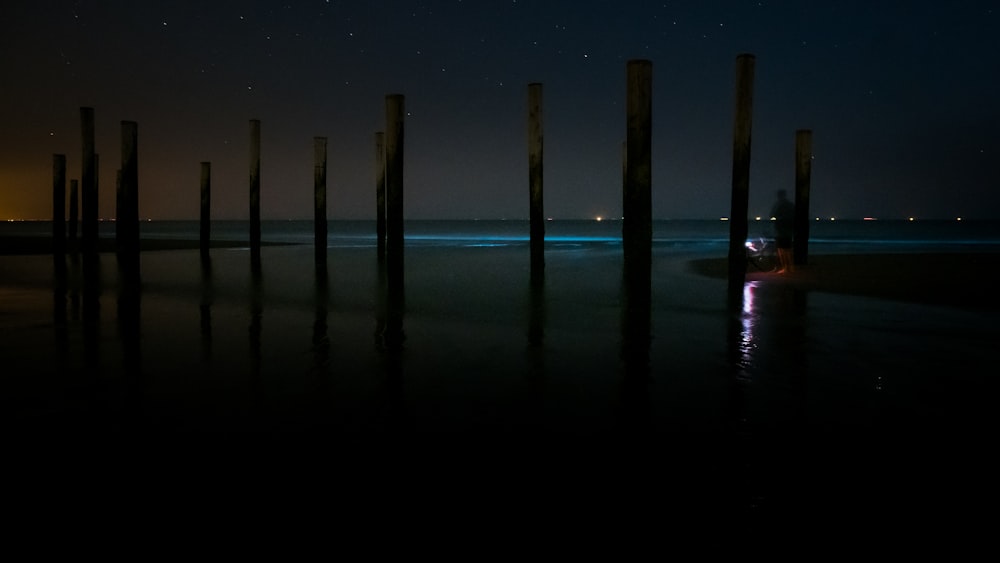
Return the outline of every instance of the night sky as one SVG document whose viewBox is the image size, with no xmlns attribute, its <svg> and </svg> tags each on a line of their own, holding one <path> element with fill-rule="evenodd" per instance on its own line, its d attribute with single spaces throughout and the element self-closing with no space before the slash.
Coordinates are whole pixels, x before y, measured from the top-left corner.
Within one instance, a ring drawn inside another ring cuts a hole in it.
<svg viewBox="0 0 1000 563">
<path fill-rule="evenodd" d="M 794 188 L 794 131 L 813 130 L 812 215 L 848 218 L 997 218 L 1000 214 L 1000 48 L 1000 1 L 568 1 L 536 0 L 346 1 L 327 0 L 99 1 L 9 0 L 0 9 L 0 219 L 47 219 L 51 213 L 52 153 L 67 154 L 69 178 L 80 178 L 80 106 L 95 107 L 100 168 L 100 216 L 113 217 L 115 172 L 120 164 L 120 121 L 137 121 L 139 126 L 140 216 L 155 219 L 197 219 L 200 161 L 212 161 L 214 218 L 247 219 L 249 119 L 262 120 L 262 214 L 265 219 L 312 218 L 313 136 L 329 137 L 329 218 L 374 219 L 374 133 L 384 128 L 386 94 L 406 95 L 405 214 L 410 219 L 528 218 L 526 126 L 527 84 L 544 83 L 545 214 L 553 218 L 613 217 L 621 214 L 621 147 L 625 134 L 625 69 L 630 58 L 653 62 L 653 218 L 716 218 L 729 215 L 735 61 L 742 52 L 756 55 L 750 214 L 765 214 L 777 188 Z"/>
</svg>

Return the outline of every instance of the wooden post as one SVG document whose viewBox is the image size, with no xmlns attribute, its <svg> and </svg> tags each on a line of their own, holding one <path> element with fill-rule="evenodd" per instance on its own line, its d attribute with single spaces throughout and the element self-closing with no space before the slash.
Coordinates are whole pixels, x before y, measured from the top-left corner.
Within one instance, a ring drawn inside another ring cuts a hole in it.
<svg viewBox="0 0 1000 563">
<path fill-rule="evenodd" d="M 652 232 L 651 201 L 651 152 L 652 130 L 652 62 L 647 60 L 632 60 L 627 63 L 627 128 L 625 170 L 625 184 L 623 190 L 623 243 L 626 268 L 637 267 L 647 268 L 651 260 Z"/>
<path fill-rule="evenodd" d="M 98 199 L 96 195 L 99 190 L 100 154 L 95 153 L 93 157 L 93 164 L 95 200 L 93 207 L 94 221 L 93 219 L 94 228 L 93 245 L 95 253 L 98 249 L 99 244 L 99 223 L 100 223 Z M 80 227 L 83 228 L 84 224 Z"/>
<path fill-rule="evenodd" d="M 86 252 L 96 252 L 97 248 L 98 228 L 98 210 L 97 167 L 95 148 L 95 124 L 94 109 L 90 107 L 81 107 L 82 155 L 81 195 L 82 215 L 81 247 Z"/>
<path fill-rule="evenodd" d="M 315 258 L 317 264 L 326 264 L 328 230 L 327 211 L 327 137 L 314 137 L 314 230 Z"/>
<path fill-rule="evenodd" d="M 121 247 L 122 231 L 121 227 L 118 223 L 118 221 L 122 216 L 122 173 L 121 169 L 116 170 L 115 191 L 115 234 L 116 248 L 120 251 Z"/>
<path fill-rule="evenodd" d="M 808 247 L 810 223 L 809 219 L 812 148 L 812 130 L 797 130 L 795 139 L 796 153 L 795 160 L 796 164 L 795 173 L 795 210 L 793 254 L 794 265 L 808 265 Z"/>
<path fill-rule="evenodd" d="M 626 134 L 623 163 L 623 222 L 622 229 L 624 254 L 621 356 L 624 362 L 626 379 L 629 385 L 643 379 L 644 369 L 648 369 L 648 353 L 651 334 L 651 271 L 652 249 L 651 173 L 652 167 L 651 151 L 652 141 L 652 63 L 647 60 L 632 60 L 627 63 Z"/>
<path fill-rule="evenodd" d="M 385 136 L 384 132 L 375 132 L 375 168 L 376 190 L 376 221 L 377 251 L 380 257 L 383 257 L 385 252 L 386 232 L 386 181 Z"/>
<path fill-rule="evenodd" d="M 200 253 L 203 260 L 208 257 L 211 244 L 211 162 L 200 162 Z"/>
<path fill-rule="evenodd" d="M 260 201 L 260 161 L 261 157 L 260 146 L 260 121 L 253 118 L 250 122 L 250 177 L 249 194 L 250 216 L 250 242 L 252 267 L 256 270 L 260 267 L 261 224 Z"/>
<path fill-rule="evenodd" d="M 79 210 L 79 182 L 76 178 L 70 181 L 69 204 L 68 231 L 68 239 L 75 242 L 77 238 Z"/>
<path fill-rule="evenodd" d="M 119 253 L 123 253 L 131 260 L 137 259 L 139 254 L 138 176 L 137 145 L 137 123 L 132 121 L 121 121 L 121 140 L 122 160 L 120 182 L 120 206 L 116 220 L 116 231 L 122 234 L 119 240 Z"/>
<path fill-rule="evenodd" d="M 403 342 L 402 317 L 405 304 L 404 279 L 404 169 L 404 130 L 405 102 L 403 94 L 386 95 L 386 120 L 385 141 L 386 163 L 386 253 L 387 279 L 387 323 L 384 341 L 391 348 L 398 348 Z"/>
<path fill-rule="evenodd" d="M 386 163 L 386 216 L 387 252 L 402 257 L 403 245 L 403 208 L 404 120 L 404 97 L 400 95 L 388 95 L 386 99 L 386 124 L 385 141 Z M 392 271 L 390 266 L 390 279 L 392 276 Z"/>
<path fill-rule="evenodd" d="M 543 150 L 544 146 L 543 123 L 543 86 L 539 83 L 530 83 L 528 87 L 528 155 L 529 189 L 529 215 L 531 270 L 534 275 L 541 273 L 544 269 L 545 222 L 543 200 Z"/>
<path fill-rule="evenodd" d="M 63 255 L 66 250 L 66 228 L 65 224 L 66 204 L 66 155 L 56 153 L 53 157 L 53 206 L 52 233 L 53 237 L 52 246 L 54 255 Z"/>
<path fill-rule="evenodd" d="M 747 258 L 745 245 L 748 232 L 748 209 L 752 116 L 753 85 L 755 56 L 751 54 L 741 54 L 736 58 L 735 101 L 733 154 L 730 224 L 730 240 L 728 262 L 728 276 L 730 296 L 741 298 L 746 275 Z"/>
</svg>

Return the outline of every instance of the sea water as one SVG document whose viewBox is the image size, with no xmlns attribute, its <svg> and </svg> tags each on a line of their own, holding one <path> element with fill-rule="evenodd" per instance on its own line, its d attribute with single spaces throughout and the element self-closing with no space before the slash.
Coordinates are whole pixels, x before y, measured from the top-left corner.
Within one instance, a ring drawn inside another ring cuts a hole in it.
<svg viewBox="0 0 1000 563">
<path fill-rule="evenodd" d="M 980 220 L 831 220 L 809 221 L 809 250 L 816 253 L 902 250 L 906 251 L 996 249 L 1000 243 L 1000 221 Z M 408 244 L 450 246 L 527 244 L 529 235 L 527 221 L 515 220 L 417 220 L 406 222 L 405 237 Z M 716 252 L 727 247 L 730 234 L 730 222 L 723 220 L 658 220 L 653 222 L 653 244 L 682 250 Z M 622 221 L 606 220 L 558 220 L 545 222 L 548 247 L 555 247 L 586 243 L 621 243 Z M 374 222 L 341 220 L 329 222 L 328 246 L 372 246 L 376 243 Z M 302 220 L 271 221 L 261 223 L 264 241 L 313 244 L 313 222 Z M 140 223 L 141 236 L 158 239 L 197 240 L 199 225 L 197 221 L 145 221 Z M 44 221 L 0 221 L 0 236 L 50 236 L 52 223 Z M 250 238 L 248 221 L 213 221 L 211 239 L 225 241 L 246 241 Z M 773 237 L 772 222 L 766 220 L 749 221 L 748 238 Z M 101 221 L 99 225 L 100 237 L 114 239 L 114 221 Z"/>
<path fill-rule="evenodd" d="M 640 443 L 647 467 L 681 469 L 700 492 L 741 507 L 801 504 L 803 490 L 826 501 L 885 493 L 898 502 L 915 483 L 947 467 L 976 465 L 983 452 L 965 447 L 983 438 L 992 410 L 988 390 L 1000 332 L 991 313 L 900 303 L 749 283 L 735 311 L 722 281 L 698 276 L 687 268 L 688 259 L 726 256 L 729 225 L 723 221 L 656 221 L 648 300 L 631 296 L 624 280 L 620 221 L 547 222 L 544 279 L 531 276 L 526 221 L 414 221 L 406 224 L 402 347 L 387 347 L 380 333 L 386 314 L 385 279 L 376 252 L 373 222 L 331 222 L 324 266 L 314 262 L 311 221 L 267 221 L 263 228 L 264 247 L 257 272 L 245 247 L 215 248 L 206 263 L 196 250 L 167 250 L 142 253 L 139 291 L 129 290 L 112 254 L 101 255 L 89 271 L 82 256 L 0 256 L 0 352 L 3 358 L 3 406 L 7 432 L 33 443 L 115 445 L 310 437 L 323 443 L 445 443 L 451 453 L 487 444 L 511 455 L 558 451 L 561 444 L 604 456 L 611 445 Z M 997 222 L 926 222 L 836 221 L 811 224 L 810 252 L 996 251 L 1000 246 Z M 146 238 L 196 239 L 198 222 L 143 222 Z M 239 241 L 247 239 L 245 222 L 214 223 L 213 239 Z M 0 235 L 45 235 L 49 224 L 7 223 Z M 935 487 L 922 497 L 944 502 L 950 489 Z M 751 223 L 751 235 L 767 236 L 767 224 Z M 980 483 L 973 479 L 961 486 L 967 493 Z M 102 236 L 111 236 L 112 224 L 102 223 Z"/>
</svg>

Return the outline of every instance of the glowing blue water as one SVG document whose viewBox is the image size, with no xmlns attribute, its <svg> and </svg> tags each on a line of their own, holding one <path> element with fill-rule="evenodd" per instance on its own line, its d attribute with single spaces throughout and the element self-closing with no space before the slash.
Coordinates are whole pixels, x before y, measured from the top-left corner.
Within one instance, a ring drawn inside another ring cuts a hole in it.
<svg viewBox="0 0 1000 563">
<path fill-rule="evenodd" d="M 810 250 L 816 252 L 901 252 L 973 250 L 978 251 L 1000 250 L 1000 221 L 865 221 L 840 220 L 811 222 L 809 236 Z M 523 220 L 475 220 L 471 221 L 406 221 L 405 239 L 408 246 L 474 247 L 520 246 L 529 244 L 529 223 Z M 653 246 L 684 252 L 724 252 L 728 246 L 730 222 L 716 220 L 660 220 L 653 223 Z M 605 248 L 621 245 L 622 222 L 615 220 L 546 221 L 546 242 L 548 248 Z M 374 221 L 330 221 L 328 231 L 328 247 L 371 247 L 377 244 Z M 306 244 L 313 243 L 313 221 L 272 221 L 262 223 L 262 236 L 265 241 Z M 198 221 L 150 221 L 140 224 L 144 237 L 163 239 L 197 239 Z M 50 222 L 0 222 L 0 235 L 50 236 Z M 212 225 L 212 238 L 216 240 L 248 240 L 248 223 L 244 221 L 215 221 Z M 766 221 L 751 221 L 748 234 L 751 238 L 772 236 L 771 224 Z M 114 237 L 114 222 L 103 222 L 100 226 L 101 237 Z"/>
</svg>

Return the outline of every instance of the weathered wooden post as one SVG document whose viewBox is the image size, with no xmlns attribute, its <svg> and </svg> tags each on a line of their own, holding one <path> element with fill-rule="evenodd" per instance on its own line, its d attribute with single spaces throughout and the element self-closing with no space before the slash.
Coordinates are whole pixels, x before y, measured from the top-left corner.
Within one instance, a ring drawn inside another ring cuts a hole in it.
<svg viewBox="0 0 1000 563">
<path fill-rule="evenodd" d="M 91 191 L 90 217 L 88 219 L 88 207 L 83 204 L 81 229 L 82 279 L 82 318 L 85 329 L 84 347 L 85 351 L 85 362 L 90 366 L 96 366 L 100 357 L 99 351 L 100 341 L 99 335 L 100 299 L 102 288 L 101 279 L 100 256 L 98 252 L 98 239 L 97 182 L 100 160 L 99 154 L 95 153 L 90 159 Z M 87 201 L 87 190 L 83 190 L 81 204 Z M 89 235 L 89 244 L 85 237 Z"/>
<path fill-rule="evenodd" d="M 399 94 L 386 95 L 386 128 L 385 132 L 386 174 L 386 253 L 387 279 L 387 321 L 384 341 L 391 348 L 398 348 L 403 342 L 402 316 L 405 305 L 404 276 L 404 169 L 404 128 L 405 104 L 404 96 Z"/>
<path fill-rule="evenodd" d="M 115 191 L 115 235 L 116 249 L 120 256 L 121 253 L 122 244 L 121 240 L 123 235 L 122 229 L 118 222 L 122 215 L 122 173 L 121 169 L 116 170 Z"/>
<path fill-rule="evenodd" d="M 543 154 L 544 142 L 543 119 L 543 85 L 539 83 L 530 83 L 528 87 L 528 151 L 530 258 L 532 275 L 536 276 L 544 271 L 544 263 L 545 222 L 543 200 Z"/>
<path fill-rule="evenodd" d="M 66 155 L 56 153 L 53 157 L 53 195 L 52 248 L 55 255 L 65 254 L 66 248 L 66 228 L 65 224 L 66 190 Z"/>
<path fill-rule="evenodd" d="M 652 141 L 652 63 L 647 60 L 632 60 L 627 63 L 626 135 L 623 178 L 623 223 L 622 228 L 624 259 L 621 356 L 624 363 L 626 380 L 632 382 L 644 381 L 648 365 L 648 357 L 651 335 L 651 309 L 652 213 L 651 209 L 652 165 L 651 153 Z"/>
<path fill-rule="evenodd" d="M 260 121 L 253 118 L 250 122 L 250 177 L 249 194 L 250 216 L 250 233 L 251 263 L 254 270 L 259 270 L 260 266 L 261 238 L 260 189 Z"/>
<path fill-rule="evenodd" d="M 200 169 L 200 253 L 203 260 L 208 258 L 211 244 L 211 162 L 200 162 Z"/>
<path fill-rule="evenodd" d="M 622 229 L 625 265 L 626 269 L 635 268 L 649 269 L 651 260 L 652 232 L 651 198 L 652 91 L 652 62 L 647 60 L 632 60 L 627 63 L 627 127 L 625 169 L 625 183 L 623 191 L 623 224 Z"/>
<path fill-rule="evenodd" d="M 121 121 L 121 148 L 122 154 L 120 200 L 120 205 L 116 221 L 116 231 L 122 234 L 119 240 L 119 253 L 125 256 L 130 260 L 137 260 L 139 255 L 139 247 L 138 176 L 137 123 L 132 121 Z"/>
<path fill-rule="evenodd" d="M 376 190 L 376 223 L 377 251 L 380 258 L 384 256 L 385 252 L 386 232 L 386 175 L 385 144 L 385 133 L 380 131 L 375 133 L 375 168 Z"/>
<path fill-rule="evenodd" d="M 328 230 L 327 211 L 327 137 L 314 137 L 314 231 L 315 260 L 318 265 L 326 263 Z"/>
<path fill-rule="evenodd" d="M 795 140 L 796 149 L 795 188 L 795 208 L 793 254 L 794 265 L 806 265 L 808 261 L 808 250 L 810 223 L 809 219 L 812 148 L 812 130 L 797 130 Z"/>
<path fill-rule="evenodd" d="M 99 249 L 100 235 L 100 229 L 99 204 L 97 194 L 99 191 L 99 186 L 100 154 L 95 153 L 93 157 L 94 190 L 93 219 L 93 251 L 96 253 Z M 81 210 L 85 219 L 86 213 Z M 81 229 L 85 229 L 85 225 L 81 225 Z"/>
<path fill-rule="evenodd" d="M 622 176 L 622 185 L 624 186 L 627 182 L 627 142 L 621 142 L 621 162 L 622 166 L 621 170 Z M 623 204 L 624 202 L 624 190 L 623 192 Z"/>
<path fill-rule="evenodd" d="M 79 181 L 75 179 L 70 180 L 69 205 L 68 230 L 68 240 L 75 242 L 77 238 L 78 228 L 79 204 Z"/>
<path fill-rule="evenodd" d="M 742 299 L 742 293 L 746 275 L 747 259 L 745 244 L 748 232 L 748 208 L 751 142 L 753 88 L 755 56 L 751 54 L 740 54 L 736 60 L 734 129 L 730 226 L 730 240 L 728 262 L 728 270 L 729 292 L 731 297 Z"/>
<path fill-rule="evenodd" d="M 82 214 L 81 247 L 84 252 L 96 252 L 97 248 L 98 228 L 98 209 L 97 166 L 95 148 L 95 125 L 94 108 L 88 107 L 81 107 L 82 155 L 81 196 Z"/>
</svg>

